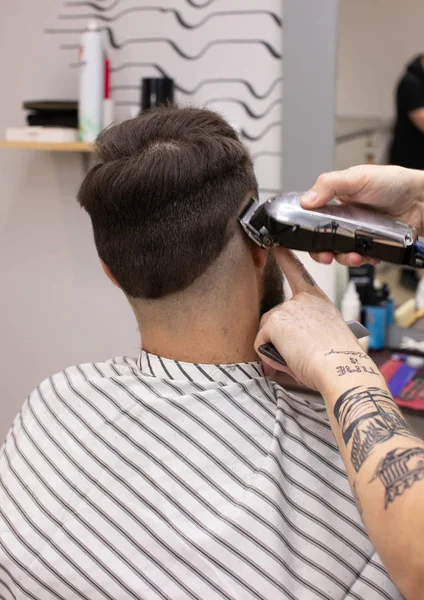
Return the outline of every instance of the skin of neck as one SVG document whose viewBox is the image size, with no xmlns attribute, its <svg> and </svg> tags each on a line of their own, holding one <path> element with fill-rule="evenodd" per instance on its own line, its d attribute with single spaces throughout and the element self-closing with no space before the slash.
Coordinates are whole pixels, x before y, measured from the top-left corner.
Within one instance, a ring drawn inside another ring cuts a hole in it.
<svg viewBox="0 0 424 600">
<path fill-rule="evenodd" d="M 180 361 L 201 364 L 232 364 L 259 360 L 253 347 L 260 323 L 260 307 L 262 296 L 262 279 L 267 253 L 240 235 L 235 235 L 221 255 L 207 271 L 185 290 L 161 299 L 150 300 L 129 298 L 137 320 L 144 350 L 153 354 Z"/>
</svg>

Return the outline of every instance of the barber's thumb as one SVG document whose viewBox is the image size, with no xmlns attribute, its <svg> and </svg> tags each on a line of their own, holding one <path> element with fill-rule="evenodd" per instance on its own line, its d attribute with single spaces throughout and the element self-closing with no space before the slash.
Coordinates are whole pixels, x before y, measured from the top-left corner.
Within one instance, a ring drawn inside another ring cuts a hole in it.
<svg viewBox="0 0 424 600">
<path fill-rule="evenodd" d="M 323 186 L 315 183 L 315 186 L 305 193 L 301 198 L 301 206 L 306 209 L 312 209 L 321 207 L 325 206 L 328 202 L 334 198 L 335 194 L 333 189 L 329 186 Z"/>
<path fill-rule="evenodd" d="M 307 208 L 311 208 L 317 205 L 317 204 L 319 200 L 317 192 L 311 189 L 304 194 L 301 199 L 301 203 L 302 207 Z"/>
</svg>

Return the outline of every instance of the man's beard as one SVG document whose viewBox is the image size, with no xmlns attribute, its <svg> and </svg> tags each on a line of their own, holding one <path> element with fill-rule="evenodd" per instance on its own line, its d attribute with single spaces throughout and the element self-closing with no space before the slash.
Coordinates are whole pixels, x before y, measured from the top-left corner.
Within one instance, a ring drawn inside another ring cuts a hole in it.
<svg viewBox="0 0 424 600">
<path fill-rule="evenodd" d="M 263 288 L 261 304 L 261 316 L 276 306 L 284 302 L 283 274 L 274 256 L 270 253 L 268 256 L 263 275 Z"/>
</svg>

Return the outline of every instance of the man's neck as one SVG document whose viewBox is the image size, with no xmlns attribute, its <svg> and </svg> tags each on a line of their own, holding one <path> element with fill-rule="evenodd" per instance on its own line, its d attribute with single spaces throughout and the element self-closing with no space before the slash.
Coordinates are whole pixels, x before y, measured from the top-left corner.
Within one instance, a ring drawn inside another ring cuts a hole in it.
<svg viewBox="0 0 424 600">
<path fill-rule="evenodd" d="M 243 253 L 244 244 L 241 249 L 228 249 L 226 254 L 222 256 L 186 290 L 158 299 L 132 299 L 131 303 L 139 325 L 144 350 L 163 357 L 185 362 L 201 364 L 231 364 L 254 361 L 258 359 L 254 349 L 254 342 L 259 329 L 261 297 L 262 292 L 250 253 Z"/>
<path fill-rule="evenodd" d="M 259 316 L 251 315 L 242 311 L 227 312 L 227 318 L 223 314 L 220 318 L 205 311 L 204 315 L 197 315 L 190 318 L 178 318 L 177 314 L 173 320 L 151 318 L 145 313 L 138 317 L 143 349 L 153 354 L 183 362 L 202 364 L 232 364 L 259 360 L 254 349 L 254 343 L 259 327 Z"/>
</svg>

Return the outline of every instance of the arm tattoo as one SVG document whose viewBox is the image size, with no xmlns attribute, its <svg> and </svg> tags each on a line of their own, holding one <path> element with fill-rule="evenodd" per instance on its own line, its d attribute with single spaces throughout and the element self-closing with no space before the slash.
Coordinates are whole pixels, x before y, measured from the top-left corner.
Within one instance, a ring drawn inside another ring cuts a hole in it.
<svg viewBox="0 0 424 600">
<path fill-rule="evenodd" d="M 360 364 L 358 359 L 354 358 L 350 358 L 350 364 L 346 365 L 339 365 L 336 367 L 336 371 L 339 377 L 341 377 L 347 374 L 353 374 L 364 373 L 379 376 L 381 374 L 371 367 L 368 367 Z"/>
<path fill-rule="evenodd" d="M 375 387 L 366 388 L 359 386 L 349 390 L 340 397 L 334 406 L 334 415 L 340 426 L 345 444 L 350 446 L 351 462 L 357 473 L 377 444 L 386 442 L 396 435 L 412 438 L 416 437 L 405 420 L 398 411 L 390 394 L 385 390 Z"/>
<path fill-rule="evenodd" d="M 370 356 L 364 352 L 358 351 L 335 351 L 334 349 L 329 352 L 325 354 L 325 356 L 336 355 L 345 355 L 354 357 L 358 359 L 366 359 L 371 360 Z"/>
<path fill-rule="evenodd" d="M 346 356 L 345 361 L 349 363 L 336 366 L 337 375 L 340 377 L 350 374 L 364 373 L 379 376 L 379 372 L 371 366 L 364 366 L 359 362 L 364 359 L 372 360 L 366 353 L 359 351 L 338 351 L 332 350 L 324 356 L 335 356 L 337 355 Z"/>
<path fill-rule="evenodd" d="M 389 452 L 379 464 L 372 480 L 379 478 L 383 484 L 386 490 L 385 499 L 385 508 L 387 509 L 389 504 L 393 502 L 395 498 L 401 496 L 407 489 L 412 487 L 414 483 L 424 478 L 424 448 L 420 447 L 406 449 L 402 448 L 398 448 Z"/>
</svg>

